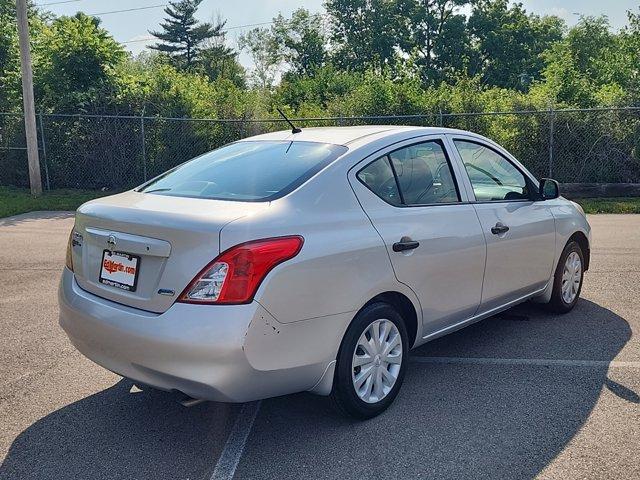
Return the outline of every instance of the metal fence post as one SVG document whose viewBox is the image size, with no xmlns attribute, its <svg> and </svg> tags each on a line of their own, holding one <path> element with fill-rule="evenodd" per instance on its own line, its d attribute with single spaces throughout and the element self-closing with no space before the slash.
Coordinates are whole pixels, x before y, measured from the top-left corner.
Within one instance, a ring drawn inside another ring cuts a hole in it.
<svg viewBox="0 0 640 480">
<path fill-rule="evenodd" d="M 46 188 L 47 191 L 50 191 L 50 183 L 47 157 L 45 136 L 43 119 L 43 115 L 41 112 L 38 116 L 40 130 L 40 134 L 42 146 L 42 153 L 43 153 L 42 157 L 44 165 L 45 176 Z"/>
<path fill-rule="evenodd" d="M 142 116 L 140 117 L 141 127 L 141 143 L 142 151 L 143 173 L 143 181 L 146 182 L 147 180 L 147 175 L 146 154 L 146 150 L 145 131 L 145 127 L 144 110 Z"/>
<path fill-rule="evenodd" d="M 554 111 L 551 105 L 549 108 L 549 113 L 548 117 L 549 121 L 549 149 L 548 170 L 548 174 L 549 178 L 553 178 L 554 156 L 554 124 L 555 116 Z"/>
</svg>

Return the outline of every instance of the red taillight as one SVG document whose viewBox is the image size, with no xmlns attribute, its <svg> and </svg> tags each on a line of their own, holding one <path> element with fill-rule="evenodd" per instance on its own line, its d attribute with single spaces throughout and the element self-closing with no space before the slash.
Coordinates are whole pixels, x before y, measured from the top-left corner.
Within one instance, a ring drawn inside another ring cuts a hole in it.
<svg viewBox="0 0 640 480">
<path fill-rule="evenodd" d="M 202 270 L 191 282 L 178 298 L 178 302 L 187 303 L 218 304 L 241 304 L 251 302 L 260 284 L 267 274 L 277 265 L 296 256 L 303 245 L 303 238 L 299 236 L 289 236 L 252 241 L 238 245 L 222 253 Z"/>
</svg>

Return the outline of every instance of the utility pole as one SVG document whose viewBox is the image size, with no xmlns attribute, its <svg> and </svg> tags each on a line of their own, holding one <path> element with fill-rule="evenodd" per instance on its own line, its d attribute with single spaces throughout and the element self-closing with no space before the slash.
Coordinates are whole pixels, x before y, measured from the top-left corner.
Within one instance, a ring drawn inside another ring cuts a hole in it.
<svg viewBox="0 0 640 480">
<path fill-rule="evenodd" d="M 31 194 L 35 196 L 42 194 L 42 187 L 38 148 L 35 109 L 32 68 L 31 62 L 28 21 L 26 0 L 16 0 L 17 20 L 18 25 L 22 81 L 24 113 L 25 127 Z"/>
</svg>

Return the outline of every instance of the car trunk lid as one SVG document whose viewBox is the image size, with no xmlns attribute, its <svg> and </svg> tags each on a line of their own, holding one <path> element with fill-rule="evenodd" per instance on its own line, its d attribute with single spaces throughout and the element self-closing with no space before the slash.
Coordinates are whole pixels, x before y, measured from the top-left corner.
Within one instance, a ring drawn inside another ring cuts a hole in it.
<svg viewBox="0 0 640 480">
<path fill-rule="evenodd" d="M 90 202 L 78 209 L 74 231 L 72 253 L 75 277 L 80 287 L 92 294 L 129 306 L 159 313 L 167 310 L 197 273 L 219 254 L 219 239 L 222 228 L 231 221 L 257 212 L 268 207 L 268 203 L 239 202 L 164 196 L 132 191 Z"/>
</svg>

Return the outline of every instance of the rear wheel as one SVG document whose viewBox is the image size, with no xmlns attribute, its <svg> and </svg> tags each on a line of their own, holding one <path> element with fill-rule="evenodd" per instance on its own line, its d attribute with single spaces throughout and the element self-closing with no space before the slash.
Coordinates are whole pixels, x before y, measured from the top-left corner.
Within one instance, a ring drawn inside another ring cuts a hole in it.
<svg viewBox="0 0 640 480">
<path fill-rule="evenodd" d="M 356 317 L 348 329 L 342 342 L 338 356 L 331 398 L 340 411 L 352 417 L 363 419 L 374 417 L 384 411 L 393 401 L 397 395 L 404 378 L 408 356 L 408 336 L 403 320 L 395 309 L 386 303 L 376 303 L 366 307 Z"/>
<path fill-rule="evenodd" d="M 549 308 L 553 311 L 559 313 L 566 313 L 573 309 L 579 298 L 581 291 L 583 281 L 584 269 L 584 258 L 582 250 L 577 242 L 571 241 L 566 246 L 562 253 L 557 266 L 554 278 L 554 285 L 551 299 L 549 303 Z"/>
</svg>

